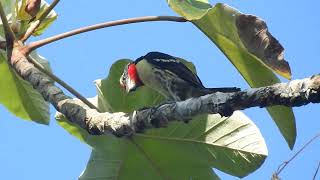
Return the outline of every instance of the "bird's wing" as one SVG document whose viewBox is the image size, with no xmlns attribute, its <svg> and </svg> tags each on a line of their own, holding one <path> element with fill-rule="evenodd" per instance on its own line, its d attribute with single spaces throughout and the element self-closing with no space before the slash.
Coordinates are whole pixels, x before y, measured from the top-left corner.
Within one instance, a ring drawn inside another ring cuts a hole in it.
<svg viewBox="0 0 320 180">
<path fill-rule="evenodd" d="M 204 88 L 204 87 L 201 81 L 198 76 L 194 73 L 185 65 L 178 59 L 170 55 L 158 52 L 151 52 L 146 55 L 138 59 L 137 59 L 136 63 L 140 60 L 145 59 L 151 64 L 158 68 L 165 70 L 167 70 L 175 74 L 185 81 L 189 83 L 193 86 L 195 87 L 199 87 Z"/>
</svg>

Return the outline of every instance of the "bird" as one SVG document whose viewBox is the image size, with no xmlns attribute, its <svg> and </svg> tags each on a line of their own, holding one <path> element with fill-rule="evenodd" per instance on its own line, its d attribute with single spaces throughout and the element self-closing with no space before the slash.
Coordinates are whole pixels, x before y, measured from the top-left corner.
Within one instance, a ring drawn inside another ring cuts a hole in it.
<svg viewBox="0 0 320 180">
<path fill-rule="evenodd" d="M 120 78 L 120 86 L 128 93 L 135 91 L 138 88 L 142 86 L 146 86 L 156 91 L 161 94 L 166 98 L 167 102 L 178 101 L 182 101 L 190 98 L 203 96 L 209 94 L 217 92 L 222 92 L 227 93 L 232 92 L 236 92 L 240 91 L 240 88 L 234 87 L 210 88 L 206 88 L 202 83 L 199 77 L 194 73 L 185 65 L 182 62 L 179 58 L 164 53 L 158 52 L 150 52 L 145 55 L 140 57 L 134 61 L 131 62 L 126 65 Z"/>
</svg>

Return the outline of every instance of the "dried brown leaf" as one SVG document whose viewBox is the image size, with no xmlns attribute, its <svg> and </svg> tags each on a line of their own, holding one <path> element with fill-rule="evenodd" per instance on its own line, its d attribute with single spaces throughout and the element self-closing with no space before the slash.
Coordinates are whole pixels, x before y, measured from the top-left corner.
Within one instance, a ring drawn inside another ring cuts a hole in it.
<svg viewBox="0 0 320 180">
<path fill-rule="evenodd" d="M 263 61 L 264 64 L 281 75 L 288 79 L 291 79 L 291 72 L 289 64 L 284 58 L 284 49 L 277 39 L 272 36 L 269 32 L 266 23 L 261 19 L 253 15 L 239 14 L 236 18 L 236 24 L 238 31 L 239 36 L 242 42 L 249 52 L 253 54 Z"/>
<path fill-rule="evenodd" d="M 35 17 L 39 11 L 40 10 L 41 0 L 27 0 L 27 4 L 25 8 L 25 10 L 30 16 Z"/>
</svg>

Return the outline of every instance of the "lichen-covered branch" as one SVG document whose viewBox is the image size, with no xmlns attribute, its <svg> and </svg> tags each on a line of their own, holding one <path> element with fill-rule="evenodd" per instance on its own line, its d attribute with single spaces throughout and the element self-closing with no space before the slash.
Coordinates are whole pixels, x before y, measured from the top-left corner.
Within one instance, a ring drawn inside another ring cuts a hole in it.
<svg viewBox="0 0 320 180">
<path fill-rule="evenodd" d="M 163 105 L 155 109 L 147 109 L 137 113 L 138 123 L 142 119 L 148 119 L 150 123 L 156 126 L 163 126 L 167 121 L 178 120 L 188 120 L 197 115 L 205 113 L 215 114 L 219 114 L 223 116 L 230 116 L 234 111 L 246 109 L 252 107 L 263 107 L 277 105 L 282 105 L 292 107 L 301 106 L 310 103 L 320 103 L 320 75 L 314 75 L 312 77 L 300 80 L 294 80 L 287 83 L 280 83 L 265 87 L 248 89 L 243 91 L 231 93 L 223 93 L 219 92 L 197 98 L 194 98 L 179 102 Z"/>
<path fill-rule="evenodd" d="M 205 113 L 218 113 L 223 116 L 230 116 L 236 110 L 240 110 L 252 107 L 263 107 L 275 105 L 283 105 L 292 107 L 297 106 L 301 106 L 310 103 L 320 103 L 320 75 L 315 75 L 309 78 L 291 81 L 288 83 L 280 83 L 265 87 L 248 89 L 240 92 L 230 93 L 223 93 L 219 92 L 197 98 L 192 98 L 184 101 L 165 104 L 160 106 L 137 111 L 132 114 L 122 113 L 123 112 L 113 113 L 100 113 L 96 110 L 90 108 L 80 101 L 72 99 L 64 94 L 61 89 L 55 86 L 50 79 L 31 64 L 20 50 L 15 47 L 11 61 L 11 64 L 21 77 L 29 82 L 41 93 L 45 100 L 49 101 L 56 109 L 64 115 L 72 122 L 87 130 L 90 134 L 97 135 L 111 133 L 118 136 L 130 135 L 135 132 L 142 132 L 145 128 L 156 127 L 162 127 L 166 126 L 168 121 L 181 120 L 188 120 L 197 115 Z"/>
<path fill-rule="evenodd" d="M 46 75 L 40 71 L 31 63 L 28 60 L 18 47 L 13 49 L 12 57 L 9 63 L 10 63 L 15 70 L 23 79 L 27 81 L 42 95 L 45 100 L 50 102 L 55 108 L 55 109 L 63 114 L 72 122 L 87 130 L 91 134 L 96 134 L 94 135 L 102 134 L 105 132 L 109 132 L 125 134 L 132 133 L 123 131 L 120 129 L 127 130 L 132 128 L 126 128 L 125 121 L 128 121 L 128 115 L 124 113 L 99 113 L 96 109 L 92 109 L 79 100 L 75 100 L 67 96 L 63 92 L 59 87 L 55 86 L 53 81 Z"/>
</svg>

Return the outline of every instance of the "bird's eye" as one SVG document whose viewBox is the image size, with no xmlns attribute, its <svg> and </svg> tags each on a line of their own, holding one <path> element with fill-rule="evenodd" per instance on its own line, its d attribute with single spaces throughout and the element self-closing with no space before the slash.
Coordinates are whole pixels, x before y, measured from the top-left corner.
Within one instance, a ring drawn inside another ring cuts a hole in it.
<svg viewBox="0 0 320 180">
<path fill-rule="evenodd" d="M 124 73 L 120 78 L 119 83 L 121 88 L 125 89 L 125 82 Z"/>
</svg>

